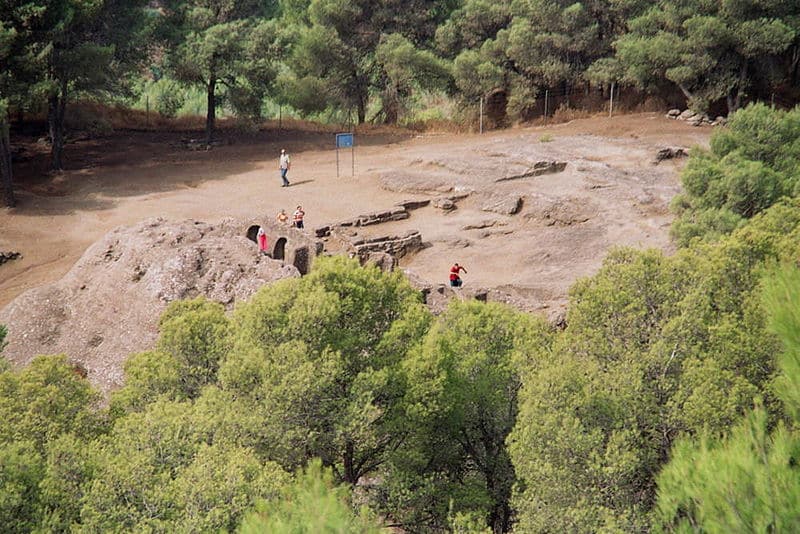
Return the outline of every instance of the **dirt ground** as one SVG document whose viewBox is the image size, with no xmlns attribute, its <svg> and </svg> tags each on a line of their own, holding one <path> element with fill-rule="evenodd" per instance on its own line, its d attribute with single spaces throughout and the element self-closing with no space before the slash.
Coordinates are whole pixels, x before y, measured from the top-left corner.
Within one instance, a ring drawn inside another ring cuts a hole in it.
<svg viewBox="0 0 800 534">
<path fill-rule="evenodd" d="M 225 217 L 245 217 L 304 207 L 308 229 L 390 207 L 403 200 L 471 192 L 449 213 L 430 206 L 414 211 L 408 220 L 364 228 L 364 235 L 399 233 L 409 229 L 419 230 L 430 247 L 399 262 L 429 282 L 445 282 L 449 265 L 455 260 L 467 267 L 466 285 L 492 288 L 512 286 L 518 294 L 546 301 L 562 301 L 574 279 L 595 272 L 609 247 L 619 244 L 670 249 L 668 202 L 678 190 L 680 161 L 652 164 L 658 148 L 707 145 L 712 129 L 668 120 L 658 113 L 574 120 L 566 124 L 512 129 L 477 135 L 390 133 L 356 134 L 355 175 L 351 176 L 350 152 L 340 153 L 341 176 L 337 178 L 333 134 L 270 130 L 204 151 L 189 151 L 179 142 L 189 134 L 122 132 L 100 139 L 79 141 L 68 145 L 65 156 L 69 170 L 57 175 L 44 174 L 44 147 L 26 146 L 27 158 L 16 166 L 18 207 L 0 210 L 0 251 L 19 251 L 23 257 L 0 266 L 0 309 L 26 290 L 60 279 L 91 244 L 112 229 L 154 216 L 215 222 Z M 516 164 L 523 166 L 540 159 L 567 161 L 565 172 L 495 183 L 496 176 Z M 523 206 L 515 216 L 482 211 L 489 198 L 519 195 Z M 281 147 L 293 155 L 290 188 L 281 188 L 276 162 Z"/>
</svg>

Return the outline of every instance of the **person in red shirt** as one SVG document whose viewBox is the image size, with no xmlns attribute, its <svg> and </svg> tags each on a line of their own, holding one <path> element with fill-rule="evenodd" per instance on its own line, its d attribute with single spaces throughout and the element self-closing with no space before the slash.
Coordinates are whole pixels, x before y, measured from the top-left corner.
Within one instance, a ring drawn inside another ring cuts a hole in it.
<svg viewBox="0 0 800 534">
<path fill-rule="evenodd" d="M 305 213 L 301 206 L 298 205 L 296 210 L 293 215 L 293 224 L 295 228 L 304 229 L 304 219 Z"/>
<path fill-rule="evenodd" d="M 462 281 L 459 275 L 462 270 L 466 275 L 467 271 L 457 263 L 455 263 L 450 270 L 450 287 L 462 287 Z"/>
</svg>

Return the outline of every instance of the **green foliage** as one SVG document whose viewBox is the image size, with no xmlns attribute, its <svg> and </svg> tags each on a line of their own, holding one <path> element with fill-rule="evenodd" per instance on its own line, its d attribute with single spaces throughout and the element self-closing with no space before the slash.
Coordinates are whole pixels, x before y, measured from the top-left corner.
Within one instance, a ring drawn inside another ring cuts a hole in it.
<svg viewBox="0 0 800 534">
<path fill-rule="evenodd" d="M 800 277 L 800 270 L 787 265 L 767 278 L 765 282 L 765 305 L 769 312 L 769 326 L 780 338 L 783 343 L 783 351 L 780 355 L 778 362 L 782 372 L 777 382 L 777 393 L 783 404 L 786 411 L 796 426 L 800 423 L 800 336 Z"/>
<path fill-rule="evenodd" d="M 506 74 L 500 66 L 493 60 L 497 52 L 493 42 L 488 41 L 478 50 L 467 50 L 455 57 L 453 69 L 455 82 L 465 100 L 472 101 L 482 98 L 491 90 L 506 85 Z"/>
<path fill-rule="evenodd" d="M 148 89 L 148 94 L 153 95 L 153 100 L 154 108 L 158 113 L 164 117 L 171 118 L 175 117 L 177 113 L 184 105 L 186 100 L 183 88 L 176 81 L 166 78 L 162 78 L 152 83 Z"/>
<path fill-rule="evenodd" d="M 18 37 L 16 55 L 21 64 L 12 66 L 14 76 L 17 81 L 16 90 L 22 93 L 16 100 L 20 104 L 47 99 L 48 122 L 52 152 L 51 166 L 55 171 L 62 168 L 61 154 L 64 142 L 64 121 L 68 100 L 78 94 L 102 95 L 109 92 L 124 93 L 127 89 L 128 73 L 143 60 L 148 49 L 145 45 L 147 17 L 142 16 L 145 0 L 122 2 L 99 2 L 95 0 L 35 0 L 30 2 L 5 3 L 0 9 L 0 21 L 15 29 Z"/>
<path fill-rule="evenodd" d="M 29 532 L 41 523 L 50 525 L 65 524 L 59 517 L 73 515 L 69 504 L 62 500 L 53 505 L 55 499 L 51 483 L 54 469 L 63 468 L 62 474 L 67 475 L 67 464 L 53 466 L 49 451 L 57 451 L 62 437 L 70 433 L 87 441 L 105 430 L 103 417 L 98 408 L 99 396 L 66 360 L 64 356 L 52 357 L 39 356 L 19 372 L 6 371 L 0 374 L 0 415 L 4 423 L 0 427 L 0 516 L 0 522 L 9 532 Z M 63 485 L 69 485 L 70 480 L 59 481 Z"/>
<path fill-rule="evenodd" d="M 312 460 L 306 468 L 298 472 L 294 482 L 286 486 L 279 498 L 269 502 L 262 501 L 257 504 L 256 510 L 245 518 L 238 531 L 242 534 L 267 532 L 277 534 L 345 533 L 364 534 L 377 533 L 382 531 L 375 520 L 363 509 L 356 515 L 350 504 L 350 495 L 347 487 L 335 485 L 331 470 L 323 467 L 320 460 Z"/>
<path fill-rule="evenodd" d="M 800 526 L 800 469 L 795 462 L 800 450 L 800 436 L 781 425 L 770 435 L 765 410 L 758 408 L 733 430 L 727 438 L 720 441 L 705 435 L 697 442 L 682 439 L 674 446 L 671 461 L 658 477 L 659 497 L 655 515 L 656 530 L 660 532 L 682 532 L 699 531 L 713 533 L 740 532 L 793 532 Z"/>
<path fill-rule="evenodd" d="M 613 40 L 624 33 L 628 19 L 640 13 L 647 4 L 643 2 L 614 2 L 604 1 L 582 2 L 539 0 L 488 3 L 483 0 L 469 0 L 438 30 L 437 43 L 445 54 L 455 56 L 455 81 L 465 101 L 472 101 L 493 90 L 503 90 L 509 95 L 508 110 L 512 116 L 525 119 L 534 114 L 536 98 L 547 88 L 565 91 L 571 86 L 590 81 L 601 84 L 619 80 L 622 70 L 619 62 L 610 58 Z"/>
<path fill-rule="evenodd" d="M 72 434 L 63 434 L 47 444 L 47 449 L 44 458 L 44 475 L 39 485 L 40 507 L 38 517 L 39 530 L 47 532 L 67 532 L 75 525 L 79 524 L 81 507 L 87 483 L 93 478 L 96 468 L 86 442 Z"/>
<path fill-rule="evenodd" d="M 796 195 L 800 186 L 800 145 L 796 142 L 800 131 L 800 108 L 787 112 L 774 110 L 758 103 L 741 110 L 732 116 L 728 127 L 712 136 L 711 151 L 694 151 L 682 176 L 684 193 L 673 202 L 673 209 L 678 215 L 671 232 L 681 246 L 686 246 L 695 238 L 714 240 L 741 226 L 743 222 L 772 205 L 782 197 Z"/>
<path fill-rule="evenodd" d="M 233 531 L 247 511 L 253 508 L 256 499 L 277 499 L 281 490 L 290 480 L 289 475 L 273 462 L 262 463 L 251 450 L 243 448 L 230 448 L 216 445 L 212 446 L 202 445 L 191 462 L 174 480 L 170 489 L 172 503 L 181 512 L 173 525 L 188 532 Z"/>
<path fill-rule="evenodd" d="M 797 382 L 800 375 L 800 340 L 797 335 L 800 330 L 800 271 L 794 266 L 786 266 L 775 272 L 765 280 L 765 304 L 770 313 L 770 327 L 782 340 L 785 349 L 779 358 L 780 373 L 777 391 L 791 422 L 787 427 L 781 422 L 771 433 L 768 415 L 762 406 L 758 406 L 722 440 L 705 433 L 697 440 L 685 439 L 678 442 L 673 449 L 670 462 L 658 476 L 658 500 L 654 516 L 659 531 L 749 532 L 792 532 L 800 526 L 800 468 L 796 462 L 800 450 L 800 436 L 797 425 L 800 420 L 800 389 Z"/>
<path fill-rule="evenodd" d="M 598 18 L 587 8 L 589 4 L 575 3 L 570 0 L 563 1 L 543 0 L 528 0 L 512 4 L 513 23 L 509 26 L 506 53 L 528 79 L 540 86 L 553 86 L 561 82 L 577 79 L 593 60 L 607 53 L 610 44 L 608 39 L 611 35 L 600 30 Z"/>
<path fill-rule="evenodd" d="M 406 351 L 424 332 L 430 318 L 417 294 L 399 273 L 385 274 L 375 267 L 361 268 L 356 261 L 337 257 L 316 259 L 313 272 L 303 278 L 283 281 L 264 289 L 238 310 L 234 318 L 235 337 L 234 348 L 220 370 L 220 382 L 224 391 L 242 401 L 258 423 L 258 428 L 251 430 L 264 436 L 260 449 L 287 468 L 296 468 L 313 455 L 332 467 L 339 478 L 351 484 L 383 462 L 384 455 L 402 437 L 393 432 L 397 409 L 397 399 L 403 394 L 396 370 Z"/>
<path fill-rule="evenodd" d="M 396 123 L 400 115 L 405 112 L 405 104 L 416 88 L 431 90 L 440 89 L 446 87 L 450 78 L 448 66 L 431 52 L 419 50 L 406 38 L 399 34 L 382 35 L 382 37 L 375 51 L 375 61 L 382 71 L 385 78 L 385 85 L 382 95 L 384 117 L 388 123 Z"/>
<path fill-rule="evenodd" d="M 567 531 L 642 530 L 649 528 L 649 511 L 655 500 L 655 474 L 666 461 L 673 442 L 682 435 L 725 432 L 760 395 L 771 410 L 776 404 L 772 390 L 777 342 L 766 328 L 759 290 L 764 262 L 797 257 L 800 204 L 777 204 L 716 245 L 695 246 L 666 259 L 661 253 L 619 250 L 609 255 L 600 273 L 573 286 L 567 328 L 548 351 L 537 351 L 523 381 L 517 425 L 509 438 L 510 452 L 521 483 L 515 502 L 521 531 L 537 531 L 554 529 Z"/>
<path fill-rule="evenodd" d="M 176 79 L 187 84 L 199 86 L 206 92 L 207 99 L 206 136 L 209 143 L 213 137 L 218 103 L 223 95 L 218 93 L 218 85 L 225 88 L 224 94 L 233 109 L 243 116 L 260 117 L 263 99 L 270 90 L 276 76 L 277 26 L 272 18 L 276 13 L 276 3 L 247 0 L 228 0 L 217 2 L 197 0 L 190 2 L 167 2 L 170 8 L 166 18 L 171 46 L 167 61 L 169 69 Z"/>
<path fill-rule="evenodd" d="M 517 393 L 520 387 L 519 369 L 528 350 L 547 345 L 547 326 L 542 322 L 498 304 L 454 301 L 429 331 L 421 345 L 410 354 L 403 366 L 408 389 L 404 400 L 407 437 L 394 455 L 385 483 L 391 513 L 409 525 L 445 528 L 448 515 L 458 514 L 478 516 L 496 532 L 507 532 L 511 525 L 510 495 L 515 479 L 514 470 L 505 447 L 505 441 L 515 422 L 517 411 Z"/>
<path fill-rule="evenodd" d="M 292 70 L 282 75 L 280 99 L 306 115 L 319 112 L 329 107 L 355 113 L 359 123 L 366 122 L 370 96 L 374 93 L 380 94 L 383 106 L 380 114 L 385 122 L 396 123 L 410 95 L 416 88 L 445 87 L 449 80 L 449 72 L 444 62 L 419 45 L 432 38 L 438 19 L 448 13 L 451 2 L 418 0 L 403 3 L 402 10 L 391 0 L 370 1 L 364 0 L 312 0 L 308 7 L 308 23 L 299 24 L 286 31 L 291 50 L 286 65 Z"/>
<path fill-rule="evenodd" d="M 191 532 L 233 529 L 257 499 L 272 499 L 287 480 L 287 476 L 276 464 L 259 459 L 251 449 L 227 443 L 214 443 L 205 412 L 195 410 L 191 403 L 160 400 L 149 405 L 144 412 L 130 414 L 118 420 L 110 434 L 95 443 L 91 459 L 96 466 L 94 477 L 86 483 L 80 516 L 82 526 L 91 531 L 122 530 L 150 530 Z"/>
<path fill-rule="evenodd" d="M 126 385 L 112 395 L 111 406 L 113 414 L 118 415 L 126 411 L 138 411 L 162 395 L 177 400 L 198 398 L 204 386 L 216 383 L 219 364 L 230 349 L 229 322 L 222 305 L 200 298 L 192 300 L 173 302 L 164 312 L 159 322 L 160 334 L 156 350 L 133 355 L 125 364 Z"/>
<path fill-rule="evenodd" d="M 436 30 L 436 40 L 437 48 L 447 56 L 454 57 L 462 50 L 474 50 L 480 48 L 483 43 L 496 37 L 497 33 L 508 26 L 512 18 L 510 2 L 505 1 L 493 2 L 482 0 L 468 0 L 451 14 L 450 18 Z"/>
<path fill-rule="evenodd" d="M 174 400 L 180 400 L 184 398 L 181 392 L 181 381 L 177 364 L 171 356 L 162 352 L 152 351 L 131 355 L 124 365 L 125 377 L 125 386 L 111 394 L 110 411 L 113 416 L 120 416 L 127 412 L 140 411 L 162 395 Z"/>
<path fill-rule="evenodd" d="M 8 370 L 9 370 L 10 366 L 7 360 L 2 357 L 2 352 L 7 343 L 5 339 L 7 335 L 7 329 L 4 325 L 0 324 L 0 374 Z"/>
<path fill-rule="evenodd" d="M 64 356 L 36 357 L 26 368 L 18 372 L 7 372 L 0 374 L 0 420 L 4 421 L 0 429 L 0 443 L 11 443 L 17 441 L 30 441 L 42 452 L 46 443 L 64 433 L 71 432 L 85 438 L 91 437 L 104 430 L 102 414 L 98 410 L 100 397 Z"/>
<path fill-rule="evenodd" d="M 630 30 L 615 43 L 618 58 L 625 69 L 626 79 L 643 87 L 651 86 L 667 80 L 677 85 L 689 100 L 690 106 L 699 111 L 705 111 L 713 101 L 727 99 L 729 113 L 736 110 L 750 85 L 750 76 L 765 77 L 769 74 L 759 70 L 758 59 L 784 53 L 792 44 L 796 37 L 797 6 L 781 3 L 752 1 L 717 3 L 691 0 L 687 2 L 662 1 L 628 23 Z"/>
<path fill-rule="evenodd" d="M 159 323 L 160 335 L 157 346 L 158 350 L 171 356 L 177 366 L 181 392 L 189 398 L 196 398 L 204 386 L 216 382 L 217 371 L 222 359 L 230 349 L 228 336 L 230 327 L 223 305 L 201 298 L 189 301 L 178 301 L 171 304 L 163 314 Z"/>
<path fill-rule="evenodd" d="M 43 467 L 41 458 L 34 443 L 27 441 L 20 440 L 15 442 L 0 444 L 0 522 L 3 526 L 3 531 L 11 533 L 24 533 L 31 532 L 37 524 L 38 500 L 37 487 L 43 475 Z"/>
</svg>

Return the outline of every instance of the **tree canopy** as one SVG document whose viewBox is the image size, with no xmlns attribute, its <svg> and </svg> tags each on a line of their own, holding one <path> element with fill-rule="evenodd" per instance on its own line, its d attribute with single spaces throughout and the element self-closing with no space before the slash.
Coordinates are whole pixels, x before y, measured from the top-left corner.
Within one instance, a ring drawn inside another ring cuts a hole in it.
<svg viewBox="0 0 800 534">
<path fill-rule="evenodd" d="M 394 123 L 413 121 L 432 98 L 448 98 L 466 119 L 477 101 L 500 94 L 501 116 L 523 121 L 541 115 L 543 94 L 558 95 L 564 105 L 575 99 L 598 105 L 614 83 L 643 98 L 653 92 L 666 102 L 684 99 L 696 111 L 732 112 L 751 101 L 797 102 L 800 90 L 800 8 L 795 2 L 753 1 L 712 3 L 693 0 L 629 1 L 487 0 L 236 0 L 208 1 L 31 0 L 0 5 L 0 182 L 5 206 L 14 204 L 9 124 L 24 111 L 47 110 L 53 170 L 62 170 L 68 102 L 84 98 L 130 103 L 153 91 L 155 110 L 173 116 L 191 88 L 202 92 L 204 103 L 193 103 L 194 112 L 206 111 L 205 143 L 213 143 L 218 113 L 233 114 L 254 124 L 272 107 L 287 106 L 302 116 Z M 731 226 L 732 218 L 721 213 L 721 226 Z"/>
</svg>

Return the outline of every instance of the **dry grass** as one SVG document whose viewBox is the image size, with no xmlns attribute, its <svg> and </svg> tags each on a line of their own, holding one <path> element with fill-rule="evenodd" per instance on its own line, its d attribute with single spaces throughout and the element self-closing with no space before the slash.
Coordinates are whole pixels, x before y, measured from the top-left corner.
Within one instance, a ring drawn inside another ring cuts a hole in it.
<svg viewBox="0 0 800 534">
<path fill-rule="evenodd" d="M 597 112 L 580 109 L 572 108 L 564 106 L 560 106 L 555 112 L 551 118 L 552 122 L 559 123 L 567 122 L 578 119 L 583 119 L 591 117 L 597 114 Z"/>
<path fill-rule="evenodd" d="M 107 105 L 89 101 L 74 102 L 68 109 L 68 124 L 71 129 L 94 132 L 102 134 L 116 130 L 125 130 L 163 132 L 202 132 L 205 127 L 205 116 L 184 116 L 173 118 L 165 118 L 153 110 L 148 113 L 143 110 L 133 109 L 120 105 Z M 352 125 L 342 124 L 325 124 L 294 118 L 270 119 L 255 123 L 232 117 L 216 119 L 216 129 L 223 131 L 267 131 L 287 130 L 311 133 L 333 133 L 351 130 L 365 134 L 390 134 L 409 129 L 396 126 L 369 124 Z M 436 128 L 441 128 L 445 131 L 453 131 L 453 129 L 444 130 L 443 125 L 436 124 Z M 427 124 L 423 129 L 428 130 Z"/>
</svg>

